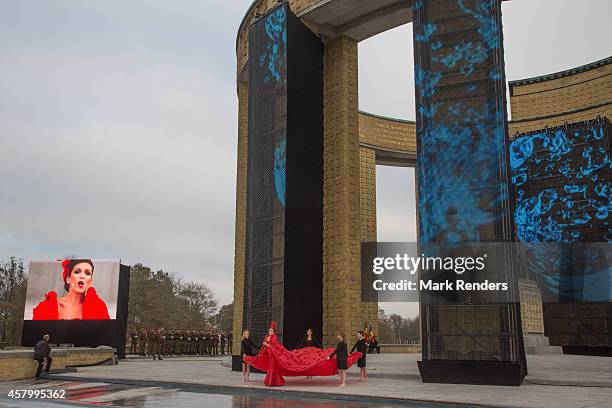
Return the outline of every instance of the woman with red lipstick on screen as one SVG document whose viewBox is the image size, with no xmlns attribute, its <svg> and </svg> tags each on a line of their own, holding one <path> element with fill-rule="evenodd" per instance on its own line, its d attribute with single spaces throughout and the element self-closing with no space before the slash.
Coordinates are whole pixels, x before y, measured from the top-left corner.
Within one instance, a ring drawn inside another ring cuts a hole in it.
<svg viewBox="0 0 612 408">
<path fill-rule="evenodd" d="M 46 294 L 46 299 L 38 304 L 33 311 L 33 320 L 106 320 L 110 319 L 107 307 L 105 303 L 97 294 L 95 289 L 92 285 L 94 268 L 93 262 L 89 259 L 72 259 L 62 261 L 64 288 L 66 292 L 64 296 L 58 297 L 56 292 L 51 291 Z"/>
</svg>

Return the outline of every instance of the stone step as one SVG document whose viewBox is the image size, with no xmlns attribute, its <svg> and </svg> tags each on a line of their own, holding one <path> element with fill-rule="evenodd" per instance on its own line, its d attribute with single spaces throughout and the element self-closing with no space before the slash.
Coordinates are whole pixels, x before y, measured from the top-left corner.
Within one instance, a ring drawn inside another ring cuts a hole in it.
<svg viewBox="0 0 612 408">
<path fill-rule="evenodd" d="M 561 346 L 552 346 L 525 346 L 525 350 L 526 354 L 531 355 L 544 355 L 559 354 L 563 354 L 563 350 Z"/>
<path fill-rule="evenodd" d="M 549 338 L 543 335 L 525 335 L 524 337 L 523 335 L 525 347 L 530 346 L 550 346 Z"/>
</svg>

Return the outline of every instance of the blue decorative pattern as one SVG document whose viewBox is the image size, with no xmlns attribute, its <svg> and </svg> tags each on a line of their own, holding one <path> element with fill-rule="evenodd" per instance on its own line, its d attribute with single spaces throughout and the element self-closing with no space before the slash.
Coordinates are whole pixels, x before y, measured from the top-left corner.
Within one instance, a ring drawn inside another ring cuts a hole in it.
<svg viewBox="0 0 612 408">
<path fill-rule="evenodd" d="M 510 146 L 510 162 L 516 203 L 514 217 L 517 239 L 525 244 L 529 258 L 528 271 L 540 283 L 546 301 L 610 301 L 612 297 L 612 283 L 611 256 L 609 244 L 588 244 L 592 242 L 609 242 L 612 235 L 608 213 L 612 212 L 609 146 L 610 125 L 607 119 L 566 125 L 561 127 L 517 136 Z"/>
<path fill-rule="evenodd" d="M 264 81 L 268 82 L 272 79 L 278 82 L 286 82 L 287 38 L 286 21 L 287 23 L 287 11 L 284 5 L 268 14 L 265 18 L 265 31 L 269 41 L 265 44 L 265 49 L 260 55 L 259 62 L 261 67 L 267 66 L 269 72 L 264 77 Z"/>
<path fill-rule="evenodd" d="M 452 27 L 444 27 L 445 22 L 431 21 L 423 1 L 414 1 L 415 15 L 420 12 L 421 18 L 415 24 L 415 44 L 418 50 L 415 66 L 415 79 L 417 90 L 417 125 L 418 141 L 420 239 L 422 243 L 433 242 L 451 243 L 508 240 L 509 236 L 491 236 L 489 226 L 503 217 L 509 218 L 507 186 L 505 170 L 506 140 L 506 121 L 503 78 L 498 68 L 492 68 L 501 49 L 501 35 L 495 0 L 472 1 L 469 6 L 463 0 L 455 0 L 455 8 L 461 15 L 453 17 L 453 21 L 469 22 L 465 25 L 475 29 L 455 35 Z M 481 235 L 484 230 L 489 231 L 487 236 Z M 450 91 L 449 80 L 455 90 Z"/>
<path fill-rule="evenodd" d="M 275 148 L 274 155 L 274 182 L 275 186 L 276 196 L 279 202 L 283 207 L 285 206 L 286 188 L 286 139 L 283 139 L 277 148 Z"/>
<path fill-rule="evenodd" d="M 287 62 L 287 11 L 286 6 L 281 6 L 268 14 L 265 18 L 265 32 L 268 40 L 265 44 L 264 48 L 261 52 L 259 61 L 260 67 L 267 67 L 267 72 L 264 77 L 264 83 L 277 83 L 286 84 Z M 276 197 L 281 206 L 285 208 L 286 186 L 286 148 L 287 140 L 285 136 L 274 148 L 274 167 L 273 174 Z"/>
<path fill-rule="evenodd" d="M 601 121 L 590 124 L 576 125 L 537 132 L 517 137 L 510 145 L 510 162 L 516 197 L 516 206 L 514 217 L 518 240 L 525 243 L 546 242 L 577 242 L 584 240 L 584 231 L 591 231 L 602 226 L 609 226 L 609 213 L 612 209 L 611 192 L 611 182 L 609 176 L 611 165 L 605 138 L 606 123 Z"/>
</svg>

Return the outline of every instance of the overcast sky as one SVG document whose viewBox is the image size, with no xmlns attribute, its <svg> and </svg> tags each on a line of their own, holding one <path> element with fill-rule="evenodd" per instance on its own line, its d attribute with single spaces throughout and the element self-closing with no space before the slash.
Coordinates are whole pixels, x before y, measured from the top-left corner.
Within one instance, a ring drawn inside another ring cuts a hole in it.
<svg viewBox="0 0 612 408">
<path fill-rule="evenodd" d="M 222 304 L 232 301 L 236 155 L 237 99 L 235 89 L 235 37 L 239 23 L 252 0 L 103 1 L 67 0 L 0 0 L 0 217 L 0 259 L 15 255 L 27 259 L 53 259 L 67 255 L 98 258 L 121 258 L 125 264 L 143 263 L 210 284 Z M 507 77 L 511 80 L 567 69 L 612 55 L 611 0 L 512 0 L 503 6 Z M 409 24 L 360 43 L 360 109 L 385 115 L 414 119 L 414 97 L 412 28 Z M 409 169 L 378 168 L 379 241 L 414 241 L 414 175 Z M 389 310 L 414 314 L 414 310 L 388 305 Z"/>
</svg>

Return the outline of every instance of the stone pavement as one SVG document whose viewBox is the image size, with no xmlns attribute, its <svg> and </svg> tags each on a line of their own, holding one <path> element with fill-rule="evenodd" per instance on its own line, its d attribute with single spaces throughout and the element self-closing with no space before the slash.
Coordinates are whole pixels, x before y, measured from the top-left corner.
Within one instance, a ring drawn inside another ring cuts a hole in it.
<svg viewBox="0 0 612 408">
<path fill-rule="evenodd" d="M 527 355 L 529 373 L 523 384 L 562 385 L 612 387 L 612 358 L 604 357 L 554 354 L 552 355 Z M 368 366 L 370 375 L 374 378 L 404 379 L 421 380 L 416 361 L 421 359 L 421 354 L 381 354 L 379 355 L 368 355 Z M 350 370 L 349 374 L 358 375 L 358 370 Z"/>
<path fill-rule="evenodd" d="M 123 361 L 118 366 L 103 366 L 79 368 L 77 373 L 72 374 L 52 375 L 52 379 L 78 381 L 100 381 L 119 384 L 205 389 L 212 393 L 232 392 L 275 393 L 285 396 L 310 396 L 318 398 L 357 398 L 384 399 L 459 403 L 498 407 L 553 407 L 557 408 L 582 407 L 612 407 L 612 386 L 604 386 L 612 381 L 612 360 L 602 357 L 568 356 L 529 356 L 530 380 L 520 387 L 484 386 L 448 384 L 424 384 L 410 376 L 415 373 L 415 355 L 380 355 L 367 356 L 372 375 L 367 383 L 360 382 L 357 378 L 349 377 L 347 388 L 338 387 L 338 378 L 332 377 L 307 379 L 303 378 L 287 378 L 286 386 L 271 389 L 263 386 L 263 374 L 252 374 L 250 383 L 243 383 L 241 373 L 233 372 L 223 365 L 223 358 L 177 358 L 160 361 L 131 360 Z M 544 385 L 532 383 L 545 380 L 573 383 L 577 385 Z M 354 367 L 349 371 L 356 372 L 358 368 Z"/>
</svg>

